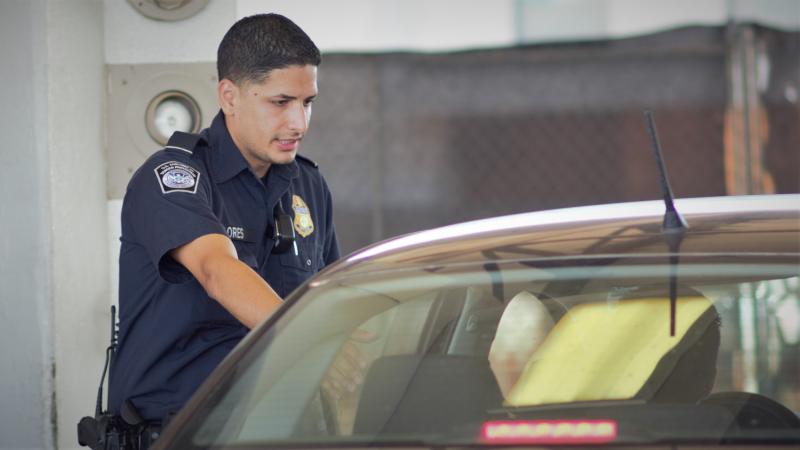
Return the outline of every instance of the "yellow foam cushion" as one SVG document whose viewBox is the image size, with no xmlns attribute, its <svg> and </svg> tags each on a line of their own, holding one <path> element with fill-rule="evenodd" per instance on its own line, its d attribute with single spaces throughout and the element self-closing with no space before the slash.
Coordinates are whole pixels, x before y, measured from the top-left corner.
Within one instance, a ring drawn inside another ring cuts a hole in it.
<svg viewBox="0 0 800 450">
<path fill-rule="evenodd" d="M 712 304 L 705 297 L 682 297 L 677 300 L 675 336 L 670 336 L 670 303 L 668 298 L 648 298 L 621 300 L 615 303 L 588 303 L 575 306 L 558 322 L 541 346 L 531 357 L 517 382 L 509 393 L 506 405 L 517 406 L 595 400 L 632 399 L 650 377 L 660 360 L 682 341 L 690 328 Z"/>
</svg>

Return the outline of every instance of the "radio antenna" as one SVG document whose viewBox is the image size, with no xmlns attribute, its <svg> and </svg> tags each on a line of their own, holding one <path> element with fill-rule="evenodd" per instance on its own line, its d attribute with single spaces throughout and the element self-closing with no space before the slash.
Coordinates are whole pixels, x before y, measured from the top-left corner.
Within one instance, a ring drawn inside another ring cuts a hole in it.
<svg viewBox="0 0 800 450">
<path fill-rule="evenodd" d="M 116 325 L 116 306 L 111 304 L 111 333 L 110 344 L 106 351 L 106 358 L 97 394 L 95 414 L 98 418 L 103 412 L 102 408 L 103 392 L 103 386 L 110 363 L 114 356 L 117 346 L 117 341 L 118 333 Z"/>
<path fill-rule="evenodd" d="M 677 269 L 679 261 L 679 256 L 678 252 L 685 233 L 688 228 L 686 221 L 676 209 L 674 203 L 674 197 L 670 186 L 652 113 L 646 110 L 644 114 L 659 173 L 663 198 L 666 208 L 662 224 L 662 232 L 670 252 L 670 279 L 669 283 L 670 305 L 670 336 L 675 336 L 677 292 Z"/>
</svg>

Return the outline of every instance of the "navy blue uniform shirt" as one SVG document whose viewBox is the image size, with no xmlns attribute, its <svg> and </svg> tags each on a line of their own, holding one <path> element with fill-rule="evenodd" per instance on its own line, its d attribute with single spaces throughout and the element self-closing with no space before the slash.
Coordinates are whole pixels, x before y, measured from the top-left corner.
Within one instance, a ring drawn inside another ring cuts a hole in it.
<svg viewBox="0 0 800 450">
<path fill-rule="evenodd" d="M 111 366 L 109 401 L 111 413 L 118 413 L 123 401 L 129 399 L 145 419 L 157 421 L 180 408 L 208 375 L 248 331 L 216 301 L 208 296 L 198 281 L 169 255 L 170 251 L 204 235 L 215 233 L 227 235 L 234 243 L 239 259 L 261 275 L 282 299 L 322 267 L 340 258 L 332 217 L 331 194 L 316 165 L 301 157 L 287 165 L 272 165 L 263 181 L 255 175 L 233 142 L 220 112 L 194 148 L 167 148 L 152 155 L 132 177 L 123 202 L 119 286 L 120 320 L 119 347 Z M 282 254 L 272 254 L 274 213 L 279 198 L 285 212 L 293 217 L 297 243 L 297 255 L 293 248 Z"/>
</svg>

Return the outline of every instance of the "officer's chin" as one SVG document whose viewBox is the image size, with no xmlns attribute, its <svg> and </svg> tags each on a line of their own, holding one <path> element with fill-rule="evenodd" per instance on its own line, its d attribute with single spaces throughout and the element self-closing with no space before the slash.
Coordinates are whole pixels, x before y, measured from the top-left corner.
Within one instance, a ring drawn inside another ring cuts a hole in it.
<svg viewBox="0 0 800 450">
<path fill-rule="evenodd" d="M 294 151 L 290 153 L 292 154 L 283 154 L 276 158 L 275 159 L 273 163 L 276 164 L 281 165 L 285 165 L 293 163 L 295 161 L 297 152 L 295 151 Z"/>
</svg>

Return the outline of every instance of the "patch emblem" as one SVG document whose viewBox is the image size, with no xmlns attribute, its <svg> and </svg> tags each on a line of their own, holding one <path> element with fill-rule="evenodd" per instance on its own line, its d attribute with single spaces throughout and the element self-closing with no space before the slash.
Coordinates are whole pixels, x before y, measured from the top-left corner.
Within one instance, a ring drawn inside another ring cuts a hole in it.
<svg viewBox="0 0 800 450">
<path fill-rule="evenodd" d="M 314 225 L 309 208 L 301 197 L 297 195 L 293 195 L 292 200 L 292 207 L 294 211 L 294 227 L 297 233 L 304 237 L 306 237 L 314 232 Z"/>
<path fill-rule="evenodd" d="M 174 161 L 170 161 L 162 164 L 154 169 L 161 189 L 164 194 L 175 192 L 188 192 L 194 194 L 196 192 L 200 174 L 197 170 L 192 167 L 182 163 Z"/>
</svg>

